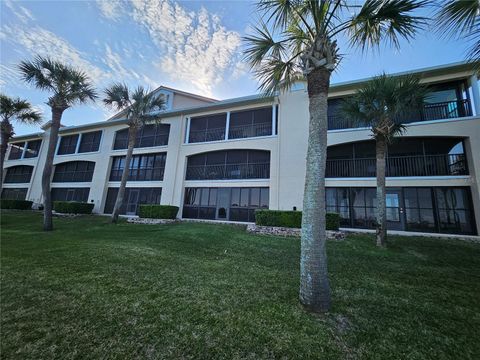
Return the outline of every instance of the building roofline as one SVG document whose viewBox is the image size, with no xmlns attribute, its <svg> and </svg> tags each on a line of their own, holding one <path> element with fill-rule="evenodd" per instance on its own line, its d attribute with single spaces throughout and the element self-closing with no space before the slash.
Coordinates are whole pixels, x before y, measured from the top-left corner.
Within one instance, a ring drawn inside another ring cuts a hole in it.
<svg viewBox="0 0 480 360">
<path fill-rule="evenodd" d="M 162 112 L 162 118 L 167 118 L 182 115 L 188 115 L 196 113 L 225 109 L 234 106 L 239 106 L 257 104 L 274 101 L 274 96 L 265 96 L 261 94 L 254 95 L 229 99 L 215 102 L 215 103 L 199 106 L 185 108 Z M 78 131 L 125 124 L 127 123 L 126 119 L 114 119 L 107 121 L 103 120 L 99 122 L 95 122 L 86 124 L 71 126 L 65 126 L 59 129 L 59 133 L 65 133 L 73 130 Z M 11 138 L 12 141 L 17 141 L 26 140 L 32 138 L 36 138 L 42 135 L 43 133 L 34 133 Z"/>
<path fill-rule="evenodd" d="M 220 100 L 208 97 L 207 97 L 193 93 L 173 88 L 161 85 L 162 86 L 157 87 L 153 92 L 164 89 L 168 91 L 174 92 L 183 95 L 190 97 L 199 99 L 205 101 L 212 102 L 216 102 Z"/>
<path fill-rule="evenodd" d="M 415 74 L 421 77 L 435 76 L 447 74 L 462 71 L 473 71 L 476 65 L 476 64 L 466 61 L 462 61 L 453 63 L 422 68 L 412 70 L 393 73 L 386 73 L 387 75 L 395 77 L 402 76 L 410 74 Z M 354 80 L 335 83 L 331 83 L 330 90 L 342 90 L 358 86 L 358 85 L 372 80 L 375 76 Z"/>
<path fill-rule="evenodd" d="M 203 97 L 164 86 L 161 86 L 154 90 L 164 89 L 202 98 L 212 101 L 212 103 L 204 105 L 178 109 L 162 112 L 164 118 L 180 115 L 185 115 L 216 110 L 219 110 L 233 106 L 238 106 L 268 102 L 274 100 L 275 96 L 267 96 L 263 94 L 259 94 L 222 100 L 216 100 Z M 464 71 L 474 71 L 475 63 L 464 61 L 447 64 L 388 74 L 391 76 L 400 76 L 408 74 L 416 74 L 422 77 L 435 76 Z M 74 130 L 84 130 L 123 124 L 126 123 L 126 119 L 114 119 L 111 117 L 109 119 L 82 125 L 70 126 L 65 126 L 58 131 L 62 133 Z M 352 89 L 363 83 L 370 81 L 374 76 L 345 82 L 333 83 L 330 87 L 330 91 L 340 91 Z M 14 142 L 33 138 L 38 138 L 43 133 L 34 133 L 11 138 Z"/>
</svg>

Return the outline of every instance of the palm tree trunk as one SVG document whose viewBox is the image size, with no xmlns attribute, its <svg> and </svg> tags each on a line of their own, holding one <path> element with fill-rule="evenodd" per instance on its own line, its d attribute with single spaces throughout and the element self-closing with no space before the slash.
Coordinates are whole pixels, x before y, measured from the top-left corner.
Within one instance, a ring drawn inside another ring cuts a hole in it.
<svg viewBox="0 0 480 360">
<path fill-rule="evenodd" d="M 309 111 L 310 115 L 308 145 L 306 164 L 306 171 L 303 206 L 301 240 L 301 255 L 300 268 L 301 272 L 300 287 L 300 302 L 309 310 L 315 312 L 327 312 L 330 308 L 331 302 L 327 266 L 326 243 L 326 227 L 325 218 L 326 214 L 325 201 L 325 178 L 327 135 L 327 100 L 330 77 L 330 71 L 323 69 L 316 69 L 307 75 L 309 102 Z"/>
<path fill-rule="evenodd" d="M 53 231 L 53 222 L 52 215 L 53 205 L 51 195 L 51 186 L 50 188 L 53 167 L 53 163 L 58 137 L 58 133 L 64 109 L 58 108 L 52 108 L 52 123 L 51 123 L 49 140 L 47 154 L 42 176 L 42 191 L 44 206 L 44 231 Z"/>
<path fill-rule="evenodd" d="M 126 157 L 120 185 L 111 219 L 111 223 L 117 223 L 120 213 L 121 208 L 123 204 L 126 187 L 126 185 L 128 178 L 130 166 L 131 161 L 136 138 L 137 127 L 133 125 L 130 125 L 128 135 L 128 147 Z"/>
<path fill-rule="evenodd" d="M 3 120 L 1 126 L 1 134 L 0 155 L 0 194 L 1 194 L 3 187 L 4 165 L 5 158 L 9 139 L 10 138 L 10 134 L 5 131 L 5 126 L 4 122 L 8 120 Z"/>
<path fill-rule="evenodd" d="M 380 136 L 376 140 L 376 163 L 377 199 L 377 213 L 376 236 L 376 243 L 378 247 L 386 247 L 386 239 L 387 235 L 386 226 L 386 160 L 386 139 Z"/>
</svg>

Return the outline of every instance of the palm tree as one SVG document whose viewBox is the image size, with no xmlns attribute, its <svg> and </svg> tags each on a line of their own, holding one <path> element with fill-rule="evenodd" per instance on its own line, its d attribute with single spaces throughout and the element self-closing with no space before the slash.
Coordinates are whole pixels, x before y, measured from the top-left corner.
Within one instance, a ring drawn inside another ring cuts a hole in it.
<svg viewBox="0 0 480 360">
<path fill-rule="evenodd" d="M 106 105 L 124 113 L 127 120 L 128 128 L 128 145 L 126 157 L 120 185 L 111 220 L 114 224 L 118 221 L 120 210 L 123 204 L 126 186 L 137 133 L 147 122 L 159 121 L 162 115 L 158 113 L 165 107 L 165 101 L 163 97 L 155 95 L 153 92 L 149 92 L 141 86 L 132 91 L 124 84 L 120 83 L 115 83 L 104 91 L 105 95 L 103 101 Z"/>
<path fill-rule="evenodd" d="M 476 0 L 447 0 L 449 1 L 444 1 L 437 13 L 436 16 L 438 28 L 441 33 L 452 36 L 458 39 L 462 38 L 473 41 L 473 44 L 470 49 L 467 56 L 469 60 L 477 63 L 477 69 L 479 68 L 480 56 L 480 1 Z"/>
<path fill-rule="evenodd" d="M 384 247 L 386 246 L 386 170 L 386 158 L 387 146 L 399 135 L 406 130 L 400 121 L 413 113 L 414 109 L 422 109 L 427 92 L 427 88 L 419 82 L 419 78 L 411 75 L 400 77 L 391 77 L 384 74 L 373 79 L 356 92 L 354 96 L 347 98 L 342 105 L 342 111 L 345 116 L 362 125 L 371 127 L 372 135 L 376 142 L 377 215 L 376 234 L 376 240 L 377 246 Z"/>
<path fill-rule="evenodd" d="M 3 174 L 3 167 L 8 143 L 14 134 L 14 130 L 12 120 L 18 123 L 33 125 L 41 123 L 41 113 L 34 109 L 28 101 L 17 98 L 12 98 L 4 94 L 0 94 L 0 116 L 1 120 L 0 127 L 0 138 L 1 142 L 0 147 L 0 173 Z M 0 193 L 3 185 L 3 175 L 0 175 Z"/>
<path fill-rule="evenodd" d="M 309 102 L 310 119 L 303 206 L 300 267 L 301 272 L 300 285 L 300 301 L 308 310 L 316 312 L 325 312 L 329 310 L 331 301 L 327 269 L 325 243 L 326 239 L 325 226 L 325 176 L 327 132 L 327 100 L 331 74 L 337 66 L 340 59 L 337 38 L 341 36 L 347 36 L 352 45 L 365 49 L 370 46 L 379 46 L 384 39 L 398 47 L 401 38 L 410 40 L 425 23 L 425 18 L 413 16 L 412 12 L 425 5 L 428 1 L 404 0 L 368 0 L 360 7 L 350 7 L 345 0 L 263 0 L 258 3 L 258 10 L 265 15 L 254 29 L 254 33 L 244 38 L 247 44 L 246 57 L 260 83 L 259 88 L 268 94 L 288 88 L 299 78 L 306 77 Z"/>
<path fill-rule="evenodd" d="M 51 94 L 48 99 L 47 104 L 51 108 L 52 114 L 47 154 L 42 176 L 42 189 L 44 205 L 44 230 L 49 231 L 53 230 L 52 212 L 52 203 L 50 187 L 54 155 L 58 139 L 58 133 L 64 111 L 77 104 L 81 104 L 95 100 L 97 96 L 89 78 L 85 73 L 69 65 L 59 62 L 47 57 L 36 56 L 33 61 L 22 61 L 19 66 L 23 80 L 41 90 L 45 90 Z"/>
</svg>

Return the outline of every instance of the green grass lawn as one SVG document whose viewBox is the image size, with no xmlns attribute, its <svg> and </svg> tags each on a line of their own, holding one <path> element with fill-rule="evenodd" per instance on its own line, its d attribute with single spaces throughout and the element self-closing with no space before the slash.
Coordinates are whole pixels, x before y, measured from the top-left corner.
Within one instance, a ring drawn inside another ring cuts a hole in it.
<svg viewBox="0 0 480 360">
<path fill-rule="evenodd" d="M 149 358 L 232 359 L 312 358 L 333 359 L 480 359 L 480 246 L 459 241 L 418 238 L 391 237 L 388 250 L 376 249 L 370 235 L 350 236 L 346 241 L 328 243 L 329 267 L 333 296 L 333 311 L 325 316 L 314 316 L 303 311 L 298 302 L 299 258 L 299 239 L 249 235 L 242 228 L 223 225 L 185 223 L 155 226 L 126 224 L 110 225 L 107 218 L 90 216 L 71 219 L 55 219 L 55 232 L 45 234 L 41 229 L 41 213 L 3 211 L 1 221 L 1 357 L 24 359 Z"/>
</svg>

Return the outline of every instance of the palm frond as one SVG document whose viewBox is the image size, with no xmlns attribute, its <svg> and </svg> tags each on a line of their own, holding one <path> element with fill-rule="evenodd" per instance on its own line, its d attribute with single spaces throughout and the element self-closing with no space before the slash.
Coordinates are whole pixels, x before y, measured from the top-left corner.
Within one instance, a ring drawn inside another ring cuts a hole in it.
<svg viewBox="0 0 480 360">
<path fill-rule="evenodd" d="M 104 90 L 104 94 L 103 103 L 109 107 L 114 108 L 120 111 L 131 105 L 129 90 L 126 84 L 117 82 L 113 84 Z"/>
<path fill-rule="evenodd" d="M 474 27 L 479 22 L 480 8 L 480 2 L 477 0 L 447 0 L 449 1 L 444 1 L 440 9 L 436 14 L 438 29 L 438 31 L 444 34 L 452 35 L 456 37 L 463 34 L 470 34 Z"/>
<path fill-rule="evenodd" d="M 37 124 L 41 122 L 41 113 L 33 108 L 33 107 L 28 101 L 18 98 L 12 98 L 4 94 L 0 94 L 0 114 L 2 119 L 8 121 L 15 120 L 21 123 L 28 124 Z"/>
<path fill-rule="evenodd" d="M 264 22 L 261 23 L 253 29 L 254 34 L 246 36 L 242 39 L 250 45 L 245 52 L 244 59 L 254 67 L 259 65 L 265 57 L 273 56 L 274 57 L 280 57 L 285 51 L 284 44 L 287 40 L 285 39 L 276 41 Z"/>
<path fill-rule="evenodd" d="M 398 77 L 393 77 L 383 74 L 376 77 L 364 85 L 351 97 L 346 99 L 341 106 L 341 111 L 343 115 L 359 125 L 372 127 L 372 131 L 374 136 L 382 136 L 388 141 L 405 130 L 402 120 L 408 117 L 417 109 L 422 109 L 427 93 L 427 87 L 420 83 L 420 79 L 414 75 L 410 75 Z"/>
<path fill-rule="evenodd" d="M 97 94 L 89 78 L 86 73 L 71 66 L 54 60 L 48 57 L 36 56 L 33 61 L 22 61 L 19 66 L 20 71 L 24 80 L 28 83 L 32 84 L 39 89 L 50 91 L 52 94 L 49 99 L 48 104 L 53 107 L 58 107 L 67 108 L 77 103 L 84 103 L 88 101 L 93 101 L 97 98 Z"/>
<path fill-rule="evenodd" d="M 367 0 L 358 13 L 351 18 L 349 26 L 351 44 L 364 50 L 368 47 L 378 47 L 383 39 L 389 41 L 393 46 L 399 47 L 401 37 L 408 41 L 412 39 L 417 31 L 421 30 L 427 23 L 426 18 L 412 15 L 412 12 L 429 4 L 428 0 L 419 1 L 413 0 Z"/>
</svg>

